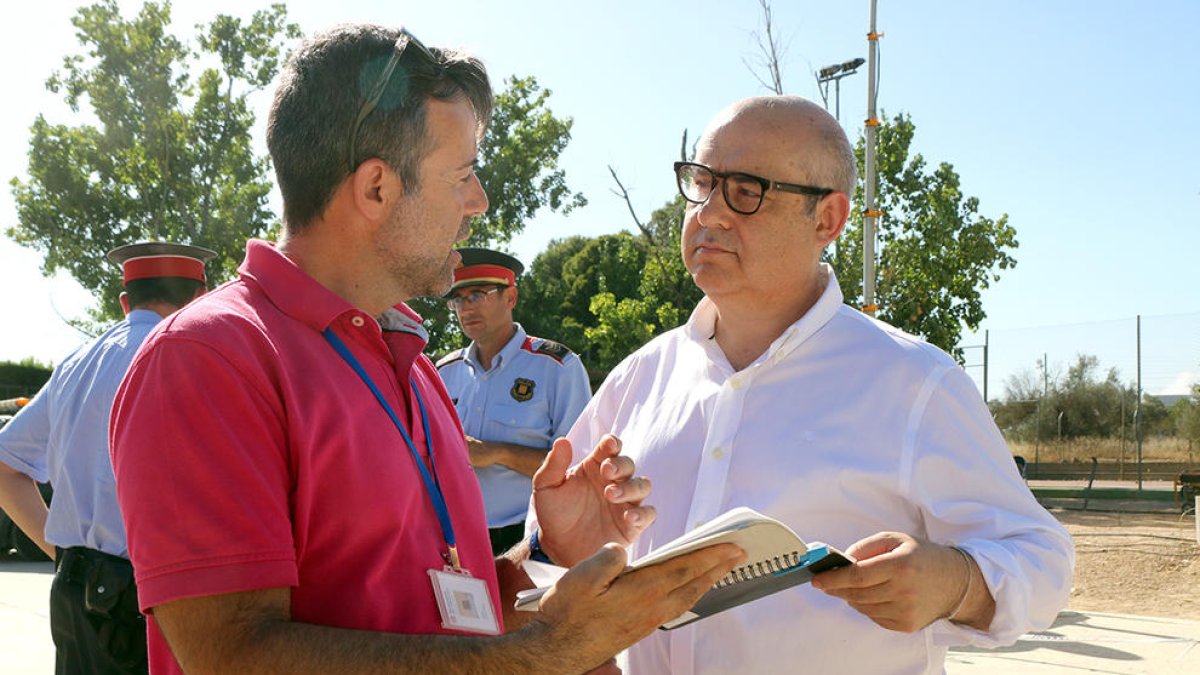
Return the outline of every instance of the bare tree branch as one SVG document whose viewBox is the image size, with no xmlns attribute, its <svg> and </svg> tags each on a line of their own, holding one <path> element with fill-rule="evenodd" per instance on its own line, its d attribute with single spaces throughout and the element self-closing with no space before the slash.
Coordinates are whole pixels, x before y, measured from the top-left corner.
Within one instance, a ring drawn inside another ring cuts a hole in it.
<svg viewBox="0 0 1200 675">
<path fill-rule="evenodd" d="M 759 0 L 759 4 L 763 14 L 764 34 L 757 31 L 753 33 L 763 61 L 769 80 L 760 75 L 753 66 L 742 59 L 744 63 L 758 82 L 764 87 L 780 95 L 784 94 L 781 75 L 780 62 L 784 50 L 774 33 L 773 28 L 771 7 L 768 0 Z"/>
<path fill-rule="evenodd" d="M 636 213 L 631 201 L 629 194 L 612 166 L 608 165 L 609 170 L 620 191 L 612 190 L 612 192 L 624 200 L 635 224 L 652 245 L 656 244 L 652 235 L 648 228 L 642 223 Z"/>
</svg>

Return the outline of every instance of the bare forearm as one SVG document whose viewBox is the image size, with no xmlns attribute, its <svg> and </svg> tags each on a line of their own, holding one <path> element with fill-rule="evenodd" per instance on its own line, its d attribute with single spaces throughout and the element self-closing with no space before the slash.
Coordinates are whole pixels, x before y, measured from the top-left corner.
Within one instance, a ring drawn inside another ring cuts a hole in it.
<svg viewBox="0 0 1200 675">
<path fill-rule="evenodd" d="M 540 467 L 548 451 L 546 448 L 538 448 L 511 443 L 495 441 L 482 441 L 494 455 L 495 463 L 526 476 L 532 477 Z"/>
<path fill-rule="evenodd" d="M 536 617 L 535 613 L 516 610 L 514 606 L 517 593 L 522 590 L 533 588 L 534 585 L 522 567 L 522 562 L 530 557 L 527 541 L 522 541 L 502 555 L 496 558 L 496 568 L 500 591 L 501 611 L 507 631 L 514 632 Z"/>
<path fill-rule="evenodd" d="M 211 673 L 284 673 L 296 675 L 342 673 L 380 674 L 473 673 L 485 674 L 511 672 L 582 672 L 589 667 L 565 662 L 555 663 L 545 639 L 547 631 L 539 624 L 528 626 L 518 633 L 495 637 L 477 637 L 438 635 L 400 635 L 348 630 L 290 622 L 279 622 L 258 632 L 239 661 L 214 663 Z M 207 672 L 193 669 L 183 664 L 188 672 Z"/>
<path fill-rule="evenodd" d="M 193 674 L 250 673 L 254 674 L 407 673 L 582 672 L 597 664 L 584 663 L 577 650 L 555 636 L 543 621 L 533 621 L 518 631 L 501 636 L 411 635 L 345 629 L 291 621 L 288 609 L 290 590 L 282 588 L 172 601 L 154 609 L 154 617 L 184 671 Z"/>
<path fill-rule="evenodd" d="M 969 554 L 965 554 L 965 559 L 969 564 L 970 581 L 968 585 L 967 592 L 960 606 L 952 619 L 955 623 L 962 624 L 981 631 L 986 631 L 990 628 L 995 612 L 995 601 L 977 564 Z"/>
<path fill-rule="evenodd" d="M 48 509 L 41 496 L 35 481 L 29 477 L 12 469 L 4 464 L 0 463 L 0 507 L 19 528 L 51 558 L 55 557 L 54 547 L 45 540 L 44 532 L 48 513 Z"/>
</svg>

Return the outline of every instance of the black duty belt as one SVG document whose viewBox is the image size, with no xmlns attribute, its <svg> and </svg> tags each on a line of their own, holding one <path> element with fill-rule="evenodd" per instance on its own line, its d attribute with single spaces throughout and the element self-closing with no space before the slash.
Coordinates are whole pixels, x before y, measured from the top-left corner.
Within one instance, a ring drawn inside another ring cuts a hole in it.
<svg viewBox="0 0 1200 675">
<path fill-rule="evenodd" d="M 99 566 L 108 566 L 132 570 L 130 560 L 85 547 L 76 546 L 64 549 L 57 549 L 57 554 L 56 574 L 69 582 L 84 582 L 88 578 L 90 570 Z"/>
</svg>

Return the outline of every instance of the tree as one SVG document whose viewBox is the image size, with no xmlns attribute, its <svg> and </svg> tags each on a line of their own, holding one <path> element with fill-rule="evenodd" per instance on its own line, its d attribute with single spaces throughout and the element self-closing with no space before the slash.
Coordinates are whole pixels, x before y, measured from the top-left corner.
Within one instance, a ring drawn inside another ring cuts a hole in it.
<svg viewBox="0 0 1200 675">
<path fill-rule="evenodd" d="M 1008 224 L 1007 214 L 994 219 L 979 214 L 979 199 L 963 195 L 960 178 L 950 163 L 942 162 L 930 172 L 922 155 L 909 155 L 916 127 L 908 115 L 901 114 L 880 124 L 877 155 L 879 207 L 885 215 L 877 221 L 880 250 L 877 271 L 877 300 L 880 318 L 906 331 L 921 336 L 961 359 L 961 351 L 957 347 L 964 325 L 974 331 L 986 316 L 981 299 L 981 291 L 1000 278 L 999 271 L 1016 265 L 1010 252 L 1018 246 L 1015 229 Z M 848 304 L 858 307 L 862 304 L 862 187 L 865 141 L 861 136 L 855 151 L 861 178 L 851 219 L 834 247 L 827 251 L 826 260 L 834 267 Z"/>
<path fill-rule="evenodd" d="M 50 365 L 42 363 L 30 357 L 17 362 L 8 361 L 0 362 L 0 400 L 19 396 L 31 396 L 39 390 L 49 379 L 54 368 Z"/>
<path fill-rule="evenodd" d="M 547 105 L 552 91 L 541 89 L 534 77 L 512 77 L 505 80 L 505 88 L 496 95 L 494 112 L 479 149 L 480 163 L 477 173 L 490 201 L 489 211 L 472 223 L 472 234 L 468 243 L 477 247 L 506 243 L 523 230 L 527 220 L 545 206 L 564 215 L 588 203 L 581 193 L 573 193 L 566 184 L 564 171 L 558 167 L 558 159 L 571 138 L 572 118 L 556 118 Z"/>
<path fill-rule="evenodd" d="M 51 76 L 46 87 L 61 94 L 74 112 L 88 112 L 94 121 L 77 125 L 53 124 L 40 114 L 31 127 L 28 182 L 11 181 L 19 222 L 5 232 L 18 243 L 44 252 L 43 274 L 66 270 L 101 302 L 91 317 L 96 321 L 119 317 L 120 279 L 105 260 L 105 253 L 119 245 L 146 239 L 164 239 L 206 246 L 219 254 L 209 266 L 209 278 L 218 282 L 233 274 L 247 238 L 266 236 L 277 227 L 277 220 L 267 207 L 269 160 L 252 152 L 250 96 L 270 83 L 281 64 L 283 40 L 300 36 L 297 25 L 287 23 L 282 3 L 254 13 L 249 21 L 221 14 L 199 29 L 194 49 L 168 32 L 171 4 L 148 2 L 133 19 L 122 18 L 116 0 L 105 0 L 79 10 L 72 20 L 84 53 L 65 57 L 62 69 Z"/>
<path fill-rule="evenodd" d="M 528 219 L 544 207 L 566 214 L 587 202 L 582 194 L 571 191 L 567 185 L 564 171 L 559 168 L 557 160 L 571 138 L 572 119 L 555 117 L 547 104 L 552 91 L 541 89 L 534 77 L 514 77 L 506 80 L 506 88 L 497 94 L 493 116 L 480 144 L 480 160 L 477 173 L 489 199 L 489 211 L 473 222 L 467 245 L 495 247 L 506 243 L 523 230 Z M 436 356 L 462 346 L 464 338 L 452 313 L 439 298 L 419 298 L 410 303 L 425 320 L 430 339 L 427 351 Z M 521 282 L 521 298 L 518 309 L 527 304 L 524 282 Z"/>
<path fill-rule="evenodd" d="M 1172 416 L 1175 422 L 1176 433 L 1188 442 L 1190 451 L 1196 444 L 1200 443 L 1200 383 L 1193 385 L 1191 396 L 1176 403 L 1172 410 Z"/>
</svg>

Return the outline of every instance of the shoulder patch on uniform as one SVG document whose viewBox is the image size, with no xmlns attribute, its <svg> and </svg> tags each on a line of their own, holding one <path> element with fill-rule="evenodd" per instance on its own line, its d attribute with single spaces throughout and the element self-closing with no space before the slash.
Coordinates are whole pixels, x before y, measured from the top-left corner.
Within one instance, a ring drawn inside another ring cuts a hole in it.
<svg viewBox="0 0 1200 675">
<path fill-rule="evenodd" d="M 532 353 L 539 354 L 550 357 L 561 363 L 573 352 L 564 345 L 551 340 L 539 338 L 531 338 L 526 341 L 526 345 Z"/>
<path fill-rule="evenodd" d="M 460 349 L 449 353 L 437 361 L 436 366 L 439 369 L 454 362 L 464 359 L 466 351 L 465 349 Z"/>
</svg>

